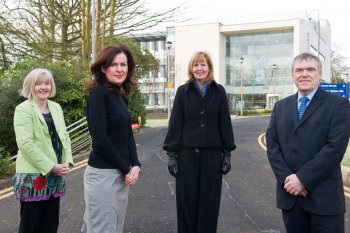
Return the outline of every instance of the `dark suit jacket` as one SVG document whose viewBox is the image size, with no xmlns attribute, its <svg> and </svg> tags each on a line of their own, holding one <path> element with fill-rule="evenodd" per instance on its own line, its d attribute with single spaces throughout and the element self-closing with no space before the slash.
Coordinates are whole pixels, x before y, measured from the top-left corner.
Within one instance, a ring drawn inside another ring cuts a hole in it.
<svg viewBox="0 0 350 233">
<path fill-rule="evenodd" d="M 267 155 L 273 171 L 277 180 L 277 208 L 288 210 L 298 201 L 305 210 L 315 214 L 326 215 L 340 214 L 345 212 L 344 194 L 340 164 L 346 149 L 348 143 L 350 131 L 350 108 L 349 101 L 341 97 L 322 90 L 318 89 L 309 104 L 299 123 L 297 117 L 298 110 L 297 107 L 297 93 L 291 96 L 277 102 L 274 107 L 269 125 L 266 132 L 267 146 Z M 294 196 L 286 192 L 284 186 L 285 177 L 295 173 L 309 193 L 307 197 L 298 196 Z"/>
</svg>

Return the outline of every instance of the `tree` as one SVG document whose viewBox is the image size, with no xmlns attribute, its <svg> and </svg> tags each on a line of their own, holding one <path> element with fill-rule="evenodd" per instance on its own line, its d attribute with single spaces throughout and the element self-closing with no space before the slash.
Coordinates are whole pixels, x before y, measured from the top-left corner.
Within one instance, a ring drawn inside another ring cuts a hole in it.
<svg viewBox="0 0 350 233">
<path fill-rule="evenodd" d="M 96 41 L 95 47 L 98 49 L 106 46 L 112 44 L 114 38 L 127 35 L 154 27 L 161 23 L 168 22 L 176 22 L 179 15 L 181 15 L 184 9 L 184 5 L 180 5 L 176 7 L 158 11 L 152 11 L 145 6 L 146 2 L 142 0 L 96 0 L 96 28 L 95 26 L 96 34 Z M 91 33 L 84 36 L 90 37 Z M 88 42 L 88 38 L 82 40 Z M 188 20 L 186 19 L 182 21 Z"/>
<path fill-rule="evenodd" d="M 3 76 L 0 76 L 0 90 L 1 88 L 0 97 L 0 146 L 5 154 L 9 154 L 13 156 L 16 151 L 16 143 L 14 135 L 13 120 L 14 110 L 17 104 L 24 100 L 24 99 L 19 96 L 19 91 L 22 85 L 23 79 L 14 78 L 14 76 L 21 76 L 25 74 L 15 68 L 12 73 L 8 71 L 4 72 Z"/>
<path fill-rule="evenodd" d="M 6 70 L 9 66 L 9 61 L 8 61 L 5 47 L 4 43 L 1 37 L 0 38 L 0 65 L 1 63 L 0 68 L 0 70 Z"/>
<path fill-rule="evenodd" d="M 14 0 L 0 0 L 0 5 L 2 5 L 1 13 L 6 30 L 0 30 L 0 35 L 4 44 L 8 47 L 7 52 L 11 54 L 12 59 L 27 57 L 38 59 L 44 59 L 50 61 L 56 60 L 79 61 L 86 66 L 90 63 L 91 45 L 91 22 L 92 18 L 90 13 L 91 5 L 91 0 Z M 162 22 L 166 22 L 175 21 L 177 16 L 181 14 L 182 5 L 163 11 L 151 11 L 145 7 L 146 2 L 142 0 L 94 0 L 96 4 L 97 17 L 96 18 L 96 48 L 100 48 L 110 44 L 116 37 L 147 29 L 155 26 Z M 16 4 L 9 4 L 14 1 Z"/>
<path fill-rule="evenodd" d="M 340 46 L 334 45 L 334 49 L 331 52 L 331 83 L 343 83 L 345 82 L 344 77 L 347 78 L 347 77 L 350 73 L 350 67 L 346 65 L 346 57 L 343 56 L 340 51 L 343 49 Z"/>
<path fill-rule="evenodd" d="M 8 27 L 12 27 L 11 26 L 6 24 L 6 20 L 1 16 L 1 11 L 0 14 L 0 71 L 6 70 L 10 65 L 10 63 L 8 59 L 7 49 L 6 48 L 2 34 L 6 33 Z"/>
<path fill-rule="evenodd" d="M 82 17 L 81 26 L 81 39 L 82 43 L 81 46 L 81 50 L 82 64 L 86 67 L 88 63 L 89 65 L 91 50 L 91 16 L 90 12 L 91 6 L 91 0 L 81 0 Z"/>
<path fill-rule="evenodd" d="M 10 0 L 2 0 L 6 10 L 3 15 L 6 15 L 6 21 L 13 29 L 4 34 L 11 49 L 18 56 L 23 57 L 23 56 L 37 59 L 54 60 L 76 60 L 82 55 L 80 50 L 89 48 L 81 48 L 82 40 L 81 42 L 82 34 L 90 34 L 91 27 L 81 28 L 81 20 L 91 21 L 89 11 L 80 11 L 86 7 L 90 7 L 89 1 L 79 0 L 70 0 L 66 1 L 54 0 L 39 0 L 15 1 L 15 4 L 9 4 Z M 84 44 L 90 44 L 89 40 Z M 83 13 L 88 12 L 87 16 Z"/>
<path fill-rule="evenodd" d="M 69 63 L 65 61 L 48 62 L 44 60 L 25 59 L 14 64 L 11 68 L 0 74 L 0 148 L 4 148 L 5 152 L 13 155 L 17 151 L 13 127 L 13 116 L 15 107 L 25 99 L 19 95 L 19 91 L 22 87 L 22 83 L 25 77 L 32 69 L 40 67 L 51 70 L 53 74 L 57 88 L 57 93 L 53 100 L 59 103 L 62 107 L 65 119 L 67 125 L 71 124 L 81 118 L 85 115 L 87 94 L 84 89 L 85 82 L 91 79 L 90 71 L 78 63 Z M 158 67 L 160 63 L 148 52 L 142 52 L 140 47 L 136 42 L 131 39 L 125 38 L 120 38 L 113 41 L 113 43 L 118 44 L 122 43 L 129 47 L 132 51 L 137 63 L 136 78 Z M 140 116 L 144 124 L 145 120 L 145 111 L 144 100 L 138 89 L 132 91 L 132 94 L 129 99 L 129 108 L 133 122 L 137 122 L 137 117 Z"/>
<path fill-rule="evenodd" d="M 56 60 L 70 60 L 77 57 L 80 50 L 81 40 L 80 42 L 81 34 L 79 28 L 80 27 L 81 13 L 78 0 L 58 1 L 60 0 L 38 0 L 16 1 L 15 4 L 9 4 L 10 0 L 2 0 L 6 10 L 2 11 L 8 30 L 1 35 L 6 38 L 6 42 L 12 52 L 12 56 L 29 57 L 39 59 L 44 59 L 49 61 Z"/>
</svg>

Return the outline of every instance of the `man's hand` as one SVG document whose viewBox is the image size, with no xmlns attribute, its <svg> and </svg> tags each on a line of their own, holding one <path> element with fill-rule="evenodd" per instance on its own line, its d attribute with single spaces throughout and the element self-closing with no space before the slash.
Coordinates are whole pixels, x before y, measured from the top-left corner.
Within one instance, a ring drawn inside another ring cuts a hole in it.
<svg viewBox="0 0 350 233">
<path fill-rule="evenodd" d="M 285 178 L 284 186 L 285 190 L 292 195 L 296 195 L 294 196 L 300 195 L 305 197 L 309 194 L 308 193 L 304 186 L 297 176 L 295 175 L 297 174 L 293 174 Z"/>
<path fill-rule="evenodd" d="M 167 152 L 168 158 L 168 170 L 170 174 L 174 177 L 176 177 L 178 172 L 177 156 L 176 153 L 172 152 Z"/>
</svg>

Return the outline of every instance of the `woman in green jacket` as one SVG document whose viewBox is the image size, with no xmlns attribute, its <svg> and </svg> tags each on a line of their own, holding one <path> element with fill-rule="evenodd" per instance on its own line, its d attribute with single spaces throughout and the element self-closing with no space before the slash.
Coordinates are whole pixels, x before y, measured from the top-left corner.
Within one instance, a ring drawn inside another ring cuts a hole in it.
<svg viewBox="0 0 350 233">
<path fill-rule="evenodd" d="M 60 197 L 65 195 L 65 182 L 64 177 L 69 171 L 69 166 L 73 165 L 70 140 L 65 124 L 62 110 L 59 104 L 47 99 L 56 95 L 56 89 L 52 74 L 47 69 L 33 69 L 24 80 L 22 94 L 27 100 L 18 105 L 15 110 L 14 117 L 14 126 L 18 151 L 16 163 L 16 173 L 13 180 L 15 197 L 19 200 L 21 205 L 20 214 L 21 219 L 19 229 L 19 233 L 56 233 L 58 228 L 59 220 L 59 215 Z"/>
</svg>

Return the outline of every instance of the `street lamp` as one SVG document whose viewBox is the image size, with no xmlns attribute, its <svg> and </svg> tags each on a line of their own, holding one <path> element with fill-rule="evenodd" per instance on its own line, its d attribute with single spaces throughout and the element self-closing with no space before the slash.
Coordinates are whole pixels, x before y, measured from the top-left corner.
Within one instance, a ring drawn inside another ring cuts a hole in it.
<svg viewBox="0 0 350 233">
<path fill-rule="evenodd" d="M 277 66 L 278 65 L 274 64 L 272 66 L 272 75 L 273 89 L 273 106 L 275 102 L 275 72 L 274 72 Z"/>
<path fill-rule="evenodd" d="M 241 63 L 240 68 L 240 92 L 241 108 L 241 116 L 243 116 L 243 84 L 242 69 L 242 65 L 244 61 L 244 58 L 242 57 L 240 57 L 240 65 Z"/>
<path fill-rule="evenodd" d="M 317 30 L 316 28 L 317 34 L 317 55 L 319 59 L 320 55 L 320 24 L 319 11 L 316 9 L 312 9 L 309 14 L 309 20 L 313 19 L 312 18 L 312 16 L 311 15 L 313 11 L 316 11 L 317 13 L 317 22 L 316 26 Z"/>
<path fill-rule="evenodd" d="M 171 41 L 167 41 L 166 43 L 167 53 L 167 72 L 166 83 L 166 87 L 165 89 L 167 93 L 167 104 L 168 120 L 170 120 L 171 111 L 170 100 L 170 94 L 171 96 L 170 87 L 171 89 L 170 84 L 170 50 L 172 46 L 172 42 Z"/>
</svg>

